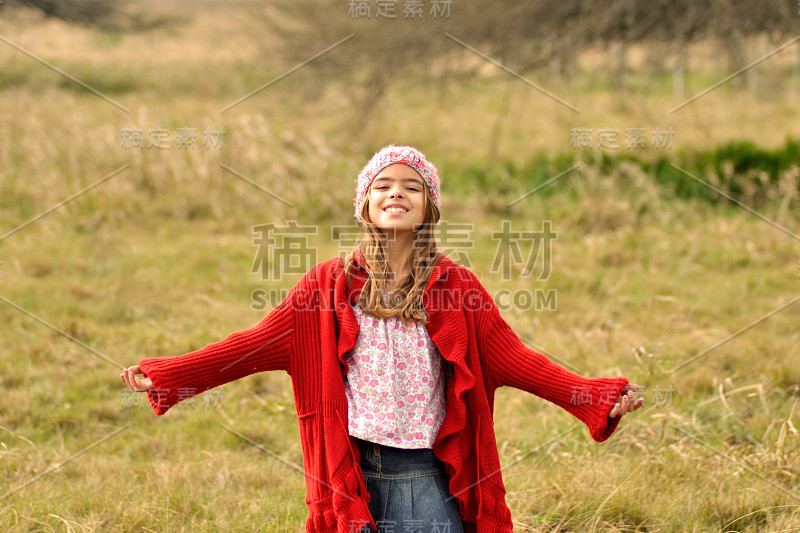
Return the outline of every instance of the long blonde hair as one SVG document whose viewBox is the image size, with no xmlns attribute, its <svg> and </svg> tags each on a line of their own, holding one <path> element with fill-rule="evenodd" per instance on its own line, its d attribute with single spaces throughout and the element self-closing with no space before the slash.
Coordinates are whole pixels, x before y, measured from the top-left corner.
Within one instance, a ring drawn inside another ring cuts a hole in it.
<svg viewBox="0 0 800 533">
<path fill-rule="evenodd" d="M 423 222 L 416 229 L 408 264 L 410 273 L 403 284 L 389 293 L 389 302 L 384 300 L 383 295 L 393 282 L 387 258 L 387 238 L 369 218 L 369 197 L 362 203 L 361 214 L 363 222 L 363 231 L 353 249 L 346 255 L 344 268 L 346 275 L 346 283 L 349 288 L 351 268 L 355 266 L 354 250 L 359 247 L 364 259 L 368 276 L 360 295 L 358 303 L 367 314 L 379 318 L 398 317 L 404 322 L 416 320 L 424 324 L 428 323 L 427 313 L 423 305 L 423 296 L 434 267 L 442 255 L 438 251 L 434 233 L 434 229 L 440 218 L 440 211 L 430 197 L 430 193 L 426 184 L 425 202 Z"/>
</svg>

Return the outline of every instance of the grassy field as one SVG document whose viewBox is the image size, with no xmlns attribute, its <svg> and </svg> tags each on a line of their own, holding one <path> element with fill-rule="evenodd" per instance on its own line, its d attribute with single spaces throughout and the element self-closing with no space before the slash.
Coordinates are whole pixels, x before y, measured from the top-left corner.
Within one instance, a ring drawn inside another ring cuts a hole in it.
<svg viewBox="0 0 800 533">
<path fill-rule="evenodd" d="M 291 67 L 269 59 L 269 37 L 256 47 L 248 12 L 203 9 L 174 27 L 137 35 L 111 36 L 25 15 L 0 19 L 0 34 L 129 109 L 125 112 L 5 43 L 0 43 L 0 423 L 0 532 L 132 532 L 301 531 L 306 517 L 301 449 L 288 376 L 276 373 L 254 375 L 179 405 L 161 418 L 122 385 L 118 371 L 143 357 L 179 355 L 256 324 L 267 311 L 254 308 L 253 291 L 293 287 L 300 274 L 264 281 L 251 271 L 256 254 L 253 225 L 294 220 L 317 228 L 309 240 L 319 262 L 340 252 L 330 228 L 351 225 L 355 175 L 375 149 L 390 142 L 414 143 L 441 167 L 444 222 L 468 225 L 469 237 L 457 250 L 490 291 L 557 291 L 557 309 L 504 309 L 503 316 L 526 343 L 574 371 L 589 376 L 622 375 L 645 387 L 646 408 L 626 417 L 611 440 L 597 445 L 569 414 L 535 397 L 508 388 L 497 392 L 495 426 L 515 530 L 541 532 L 800 531 L 800 408 L 800 300 L 800 199 L 796 187 L 757 207 L 758 216 L 733 202 L 678 198 L 635 164 L 619 163 L 606 173 L 587 163 L 520 200 L 532 188 L 570 167 L 536 168 L 530 163 L 542 154 L 577 164 L 583 155 L 569 147 L 571 128 L 646 128 L 649 142 L 642 159 L 708 150 L 731 140 L 750 140 L 771 149 L 800 136 L 800 104 L 789 80 L 793 56 L 776 55 L 757 92 L 722 87 L 680 111 L 667 82 L 633 72 L 632 89 L 621 94 L 589 67 L 571 81 L 548 80 L 546 88 L 582 110 L 577 114 L 498 70 L 483 79 L 446 87 L 396 87 L 368 123 L 350 124 L 339 84 L 330 84 L 314 101 L 303 100 L 304 72 L 288 77 L 221 115 L 219 111 Z M 510 280 L 490 271 L 498 244 L 493 235 L 506 220 L 515 229 L 537 230 L 548 220 L 557 234 L 549 279 L 525 278 L 516 264 Z M 225 130 L 222 148 L 179 149 L 176 145 L 177 128 Z M 710 53 L 701 51 L 687 99 L 728 74 Z M 125 128 L 168 129 L 168 149 L 122 147 Z M 671 148 L 648 146 L 654 127 L 674 129 Z M 19 227 L 92 184 L 88 191 L 24 227 Z M 523 177 L 507 170 L 515 165 L 528 169 Z"/>
</svg>

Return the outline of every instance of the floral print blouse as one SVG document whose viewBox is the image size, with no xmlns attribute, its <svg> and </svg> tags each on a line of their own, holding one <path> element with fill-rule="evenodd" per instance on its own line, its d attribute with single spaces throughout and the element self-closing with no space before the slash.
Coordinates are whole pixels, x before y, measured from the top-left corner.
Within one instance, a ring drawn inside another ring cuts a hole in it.
<svg viewBox="0 0 800 533">
<path fill-rule="evenodd" d="M 408 449 L 432 448 L 445 414 L 445 396 L 447 373 L 441 354 L 430 338 L 425 325 L 414 320 L 405 325 L 399 317 L 377 318 L 368 315 L 357 303 L 353 307 L 360 329 L 355 348 L 346 354 L 346 362 L 350 366 L 344 382 L 348 404 L 349 432 L 351 436 L 379 444 Z"/>
</svg>

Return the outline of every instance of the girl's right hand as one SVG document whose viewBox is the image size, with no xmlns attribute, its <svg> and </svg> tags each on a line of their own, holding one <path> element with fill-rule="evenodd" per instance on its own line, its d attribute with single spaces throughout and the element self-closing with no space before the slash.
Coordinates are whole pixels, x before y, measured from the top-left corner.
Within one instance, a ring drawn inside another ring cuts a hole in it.
<svg viewBox="0 0 800 533">
<path fill-rule="evenodd" d="M 123 370 L 120 376 L 121 378 L 130 389 L 137 392 L 146 392 L 154 388 L 150 379 L 151 378 L 140 378 L 135 375 L 144 373 L 139 369 L 138 365 L 134 365 Z"/>
</svg>

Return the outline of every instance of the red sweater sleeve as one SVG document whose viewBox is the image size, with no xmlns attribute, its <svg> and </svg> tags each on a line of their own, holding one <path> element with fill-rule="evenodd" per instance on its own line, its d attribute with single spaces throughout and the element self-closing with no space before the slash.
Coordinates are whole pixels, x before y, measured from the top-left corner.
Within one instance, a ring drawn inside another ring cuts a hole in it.
<svg viewBox="0 0 800 533">
<path fill-rule="evenodd" d="M 569 371 L 551 361 L 545 356 L 526 347 L 505 320 L 501 317 L 497 306 L 492 298 L 475 277 L 472 290 L 477 296 L 478 310 L 481 315 L 478 324 L 480 349 L 486 361 L 493 387 L 509 386 L 526 391 L 560 406 L 587 425 L 594 441 L 602 442 L 612 435 L 620 421 L 620 417 L 608 418 L 609 413 L 628 381 L 626 377 L 610 378 L 585 378 Z"/>
<path fill-rule="evenodd" d="M 220 341 L 180 356 L 163 358 L 144 358 L 137 363 L 145 376 L 150 378 L 154 386 L 148 393 L 150 404 L 157 415 L 162 415 L 173 405 L 210 389 L 255 373 L 273 370 L 288 371 L 295 338 L 295 316 L 299 283 L 289 293 L 285 299 L 254 327 L 232 334 Z"/>
</svg>

